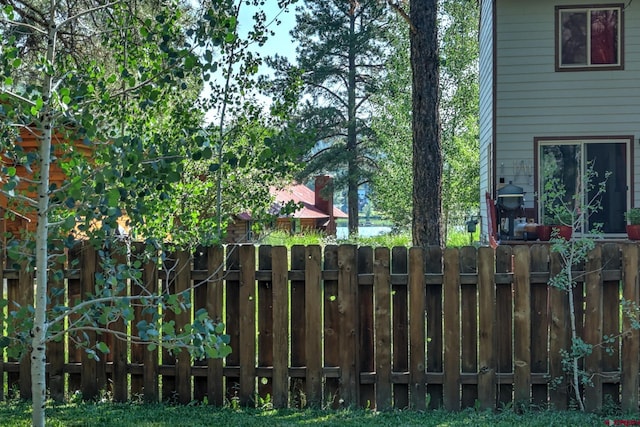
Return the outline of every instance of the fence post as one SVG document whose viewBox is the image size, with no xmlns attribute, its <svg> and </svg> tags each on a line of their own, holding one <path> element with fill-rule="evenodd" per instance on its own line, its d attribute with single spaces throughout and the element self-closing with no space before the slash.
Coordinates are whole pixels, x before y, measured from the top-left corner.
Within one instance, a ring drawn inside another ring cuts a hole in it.
<svg viewBox="0 0 640 427">
<path fill-rule="evenodd" d="M 512 374 L 513 370 L 512 324 L 513 314 L 513 285 L 508 273 L 513 273 L 513 266 L 512 247 L 505 245 L 501 245 L 496 250 L 496 273 L 500 274 L 500 280 L 496 280 L 496 328 L 495 332 L 496 346 L 496 352 L 495 350 L 497 373 L 496 378 L 498 385 L 497 389 L 498 393 L 497 399 L 499 404 L 508 404 L 512 403 L 513 383 L 507 383 L 504 379 L 505 374 Z"/>
<path fill-rule="evenodd" d="M 142 364 L 142 377 L 143 397 L 146 402 L 158 402 L 159 398 L 159 349 L 150 350 L 141 345 L 137 345 L 135 355 Z M 136 293 L 142 295 L 146 294 L 155 296 L 159 294 L 159 269 L 156 260 L 152 258 L 145 261 L 142 267 L 142 284 L 135 292 L 132 288 L 132 295 Z M 141 244 L 136 247 L 136 255 L 144 259 L 144 246 Z M 153 318 L 153 313 L 146 313 L 142 315 L 142 308 L 139 311 L 143 319 L 151 323 Z M 137 330 L 137 326 L 133 325 L 133 327 Z M 134 353 L 132 348 L 132 359 Z"/>
<path fill-rule="evenodd" d="M 332 276 L 324 279 L 324 365 L 328 368 L 338 368 L 341 362 L 340 331 L 342 327 L 340 323 L 341 317 L 340 310 L 341 304 L 338 298 L 338 246 L 334 245 L 327 245 L 325 248 L 324 265 L 325 274 Z M 340 378 L 338 373 L 328 376 L 325 381 L 325 404 L 329 407 L 335 409 L 339 407 Z"/>
<path fill-rule="evenodd" d="M 424 267 L 425 259 L 424 250 L 420 247 L 412 247 L 409 251 L 409 273 L 408 277 L 409 297 L 409 320 L 410 366 L 409 375 L 411 408 L 418 410 L 424 410 L 426 407 L 426 398 L 425 333 L 425 280 Z"/>
<path fill-rule="evenodd" d="M 209 279 L 209 274 L 202 276 L 204 272 L 208 273 L 207 266 L 207 254 L 208 248 L 203 246 L 197 246 L 193 256 L 193 312 L 196 313 L 200 310 L 205 310 L 208 314 L 207 305 L 207 286 Z M 203 402 L 207 396 L 207 387 L 208 379 L 206 375 L 199 374 L 193 377 L 193 401 Z M 193 361 L 193 366 L 198 370 L 192 372 L 207 373 L 208 369 L 206 367 L 208 363 L 208 358 Z"/>
<path fill-rule="evenodd" d="M 562 367 L 562 357 L 561 350 L 570 351 L 570 326 L 568 304 L 568 298 L 573 296 L 566 291 L 556 288 L 550 286 L 549 294 L 551 322 L 550 326 L 549 361 L 549 368 L 550 378 L 553 384 L 549 392 L 549 399 L 557 410 L 566 410 L 568 406 L 568 391 L 569 385 Z M 562 261 L 559 254 L 552 252 L 550 258 L 550 277 L 557 275 L 562 267 Z"/>
<path fill-rule="evenodd" d="M 622 283 L 619 276 L 611 278 L 603 276 L 603 294 L 602 299 L 604 308 L 608 309 L 602 321 L 602 334 L 605 335 L 618 337 L 620 333 L 621 322 L 620 313 L 620 299 L 622 287 Z M 615 338 L 611 346 L 612 352 L 603 355 L 600 367 L 600 372 L 602 376 L 603 402 L 607 400 L 607 395 L 614 403 L 619 403 L 620 389 L 620 384 L 617 377 L 620 372 L 620 346 L 621 342 L 620 338 Z M 616 243 L 606 243 L 602 245 L 602 268 L 608 270 L 621 270 L 622 268 L 620 245 Z"/>
<path fill-rule="evenodd" d="M 64 341 L 61 340 L 57 342 L 48 342 L 47 349 L 48 377 L 47 381 L 50 395 L 52 399 L 58 402 L 64 402 L 64 397 L 65 375 L 64 370 L 65 358 L 65 350 Z M 59 305 L 66 305 L 64 287 L 65 285 L 63 276 L 55 272 L 63 273 L 65 268 L 64 255 L 64 249 L 61 248 L 62 242 L 57 241 L 55 247 L 51 254 L 54 258 L 53 264 L 48 275 L 48 281 L 49 308 Z M 0 383 L 2 383 L 2 357 L 0 353 Z M 2 273 L 0 273 L 0 283 L 3 283 L 2 278 Z M 2 400 L 2 390 L 0 390 L 0 400 Z M 0 335 L 2 333 L 0 325 Z"/>
<path fill-rule="evenodd" d="M 287 248 L 283 246 L 275 246 L 271 250 L 272 261 L 273 325 L 273 404 L 275 408 L 286 408 L 288 404 L 288 383 L 289 373 L 288 369 L 289 343 L 289 302 L 288 271 L 288 259 Z"/>
<path fill-rule="evenodd" d="M 111 352 L 105 356 L 105 360 L 111 359 L 112 363 L 112 369 L 111 376 L 113 396 L 114 401 L 119 402 L 124 402 L 128 400 L 128 348 L 127 341 L 110 335 L 109 337 L 111 344 Z M 126 255 L 122 252 L 128 249 L 119 243 L 113 250 L 112 256 L 119 265 L 127 265 Z M 122 318 L 112 324 L 110 329 L 116 332 L 126 335 L 126 328 L 124 319 Z M 129 296 L 129 284 L 126 282 L 122 284 L 123 288 L 118 295 L 120 297 Z"/>
<path fill-rule="evenodd" d="M 374 312 L 375 322 L 375 352 L 376 374 L 376 410 L 386 410 L 391 409 L 392 397 L 391 352 L 391 295 L 390 272 L 390 253 L 388 248 L 375 248 L 374 273 L 374 292 L 375 308 Z"/>
<path fill-rule="evenodd" d="M 176 390 L 178 394 L 178 401 L 182 404 L 188 404 L 192 399 L 191 357 L 188 351 L 182 350 L 177 355 L 175 378 L 176 384 Z M 191 254 L 185 251 L 178 251 L 176 256 L 175 293 L 179 295 L 186 295 L 185 299 L 187 303 L 192 304 L 192 292 L 189 290 L 191 286 Z M 191 323 L 191 309 L 185 309 L 175 315 L 176 327 L 176 332 L 180 332 L 184 331 L 186 325 Z"/>
<path fill-rule="evenodd" d="M 444 308 L 444 373 L 443 394 L 444 408 L 448 410 L 460 410 L 460 386 L 461 382 L 460 369 L 460 275 L 459 252 L 457 248 L 446 248 L 444 254 L 444 274 L 443 278 Z"/>
<path fill-rule="evenodd" d="M 358 377 L 357 379 L 359 386 L 358 402 L 361 407 L 366 408 L 371 408 L 376 407 L 375 385 L 371 374 L 375 373 L 374 348 L 374 302 L 373 277 L 373 249 L 369 246 L 358 247 L 357 254 L 357 269 L 358 277 L 357 281 L 358 285 L 357 311 L 359 312 L 358 337 L 359 343 L 357 365 L 356 363 Z M 368 374 L 363 377 L 363 373 Z"/>
<path fill-rule="evenodd" d="M 495 378 L 496 366 L 494 350 L 495 342 L 494 330 L 495 324 L 495 280 L 494 276 L 495 250 L 489 247 L 481 247 L 478 251 L 478 293 L 479 307 L 478 311 L 479 325 L 479 337 L 478 360 L 479 369 L 478 376 L 478 396 L 481 409 L 496 409 L 496 382 Z"/>
<path fill-rule="evenodd" d="M 468 374 L 473 374 L 478 372 L 477 362 L 478 358 L 478 286 L 477 281 L 461 282 L 461 307 L 460 311 L 461 315 L 461 372 Z M 477 277 L 477 248 L 470 246 L 460 247 L 460 273 L 464 275 L 468 275 Z M 478 397 L 478 388 L 477 384 L 466 384 L 462 383 L 462 398 L 461 402 L 463 408 L 474 407 Z"/>
<path fill-rule="evenodd" d="M 584 338 L 586 343 L 593 345 L 591 354 L 585 356 L 584 365 L 585 372 L 591 377 L 592 385 L 584 388 L 584 402 L 586 411 L 595 411 L 601 409 L 602 405 L 602 379 L 599 372 L 602 359 L 602 352 L 601 347 L 596 344 L 602 343 L 602 276 L 601 272 L 602 260 L 602 249 L 600 245 L 598 245 L 589 253 L 585 267 L 586 274 L 585 281 L 585 295 L 586 293 L 584 324 Z"/>
<path fill-rule="evenodd" d="M 271 272 L 273 267 L 272 247 L 267 245 L 261 245 L 258 249 L 258 269 L 262 276 L 258 278 L 257 288 L 258 298 L 258 368 L 259 370 L 274 366 L 273 354 L 274 352 L 274 330 L 273 320 L 274 316 L 273 295 L 274 291 L 272 279 L 273 275 Z M 260 378 L 258 382 L 258 399 L 263 399 L 269 396 L 273 396 L 273 376 Z"/>
<path fill-rule="evenodd" d="M 322 398 L 322 384 L 323 380 L 322 359 L 322 307 L 321 270 L 321 247 L 316 245 L 306 247 L 305 282 L 305 323 L 306 367 L 306 391 L 308 404 L 317 407 L 321 406 Z"/>
<path fill-rule="evenodd" d="M 208 313 L 212 320 L 217 321 L 223 321 L 224 271 L 224 247 L 221 245 L 212 246 L 207 248 L 207 270 L 208 274 L 207 291 L 207 301 L 206 306 Z M 222 406 L 224 401 L 224 392 L 223 359 L 209 359 L 207 363 L 207 394 L 210 405 Z"/>
<path fill-rule="evenodd" d="M 638 393 L 639 385 L 639 379 L 638 377 L 640 369 L 639 357 L 640 347 L 640 337 L 638 329 L 632 329 L 632 320 L 628 315 L 624 315 L 623 322 L 622 352 L 621 365 L 621 404 L 622 410 L 626 412 L 637 411 L 639 397 Z M 639 266 L 639 248 L 637 243 L 623 245 L 623 279 L 624 283 L 623 294 L 623 298 L 636 306 L 639 302 L 638 275 Z"/>
<path fill-rule="evenodd" d="M 89 294 L 94 294 L 97 256 L 96 252 L 92 244 L 84 241 L 80 255 L 80 264 L 81 268 L 80 272 L 81 288 L 81 301 L 87 300 Z M 99 390 L 103 384 L 100 380 L 97 363 L 95 359 L 90 359 L 85 351 L 82 351 L 81 358 L 81 389 L 83 398 L 88 399 L 94 399 L 98 394 Z M 96 340 L 96 333 L 88 330 L 87 334 L 89 338 L 89 345 L 95 344 Z"/>
<path fill-rule="evenodd" d="M 302 367 L 306 366 L 306 347 L 305 343 L 306 333 L 306 320 L 305 289 L 304 273 L 306 265 L 305 254 L 305 247 L 301 245 L 294 245 L 291 249 L 291 264 L 292 274 L 296 277 L 291 279 L 291 318 L 296 320 L 291 322 L 291 367 L 296 368 L 291 383 L 291 394 L 292 404 L 296 407 L 301 408 L 305 406 L 306 379 L 305 376 L 299 373 Z"/>
<path fill-rule="evenodd" d="M 428 277 L 426 282 L 424 278 L 426 297 L 426 335 L 422 339 L 427 340 L 426 361 L 427 382 L 426 391 L 430 399 L 429 407 L 434 410 L 443 406 L 443 381 L 428 381 L 429 374 L 434 373 L 438 375 L 443 374 L 443 296 L 443 283 L 442 279 L 443 255 L 441 248 L 436 246 L 430 246 L 425 249 L 425 272 Z"/>
<path fill-rule="evenodd" d="M 408 283 L 400 284 L 394 283 L 392 279 L 392 314 L 393 318 L 392 322 L 393 356 L 393 370 L 397 372 L 409 372 L 409 363 L 408 315 L 409 311 L 408 302 Z M 393 247 L 392 252 L 391 275 L 406 276 L 408 272 L 408 266 L 407 262 L 408 252 L 406 247 Z M 393 404 L 396 409 L 406 409 L 409 405 L 409 384 L 403 384 L 395 383 L 393 386 Z M 424 323 L 424 315 L 422 315 L 422 320 Z"/>
<path fill-rule="evenodd" d="M 3 286 L 0 286 L 0 299 L 7 298 L 8 300 L 8 296 L 4 295 L 4 279 L 5 261 L 5 257 L 6 249 L 4 243 L 4 238 L 0 242 L 0 282 Z M 4 395 L 5 380 L 4 371 L 4 353 L 5 355 L 4 349 L 0 351 L 0 401 L 4 401 L 5 396 Z M 1 321 L 0 324 L 0 336 L 4 335 L 4 329 L 6 326 L 6 317 L 0 316 Z M 6 223 L 3 221 L 3 225 Z"/>
<path fill-rule="evenodd" d="M 532 403 L 538 407 L 546 409 L 548 405 L 548 370 L 549 356 L 548 352 L 549 336 L 549 312 L 548 299 L 549 286 L 546 281 L 539 280 L 530 283 L 531 289 L 531 318 L 530 322 L 531 328 L 531 363 L 532 383 L 531 387 Z M 531 274 L 540 277 L 549 275 L 549 245 L 536 244 L 530 247 L 531 261 Z M 533 374 L 537 374 L 537 381 L 533 381 Z"/>
<path fill-rule="evenodd" d="M 338 296 L 340 316 L 340 347 L 341 351 L 340 366 L 340 394 L 343 406 L 347 407 L 354 406 L 359 402 L 358 398 L 359 378 L 357 366 L 359 339 L 358 321 L 359 317 L 358 298 L 358 283 L 356 257 L 356 245 L 341 245 L 338 250 Z"/>
<path fill-rule="evenodd" d="M 514 357 L 514 403 L 517 409 L 528 408 L 530 403 L 531 367 L 531 329 L 530 280 L 530 269 L 529 246 L 516 246 L 513 251 L 514 255 Z"/>
<path fill-rule="evenodd" d="M 240 313 L 240 342 L 241 348 L 239 349 L 240 367 L 240 383 L 239 392 L 240 404 L 244 406 L 248 406 L 253 404 L 255 391 L 256 355 L 256 307 L 255 303 L 256 297 L 256 279 L 255 275 L 256 265 L 256 250 L 254 246 L 250 244 L 240 246 L 240 285 L 239 289 Z"/>
</svg>

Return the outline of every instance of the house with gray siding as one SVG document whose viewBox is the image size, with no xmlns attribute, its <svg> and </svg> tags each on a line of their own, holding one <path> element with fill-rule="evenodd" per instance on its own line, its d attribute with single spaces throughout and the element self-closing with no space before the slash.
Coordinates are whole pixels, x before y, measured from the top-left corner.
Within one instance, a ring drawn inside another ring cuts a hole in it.
<svg viewBox="0 0 640 427">
<path fill-rule="evenodd" d="M 511 183 L 524 190 L 524 207 L 519 215 L 531 222 L 545 223 L 544 207 L 540 201 L 545 169 L 561 179 L 568 191 L 579 190 L 585 171 L 590 167 L 602 177 L 609 172 L 601 211 L 589 218 L 583 226 L 584 231 L 590 230 L 590 222 L 604 224 L 605 237 L 625 237 L 625 212 L 629 207 L 640 206 L 640 173 L 637 147 L 640 135 L 640 2 L 627 1 L 591 3 L 573 0 L 481 0 L 480 41 L 480 171 L 483 238 L 488 241 L 491 235 L 490 214 L 500 189 Z"/>
</svg>

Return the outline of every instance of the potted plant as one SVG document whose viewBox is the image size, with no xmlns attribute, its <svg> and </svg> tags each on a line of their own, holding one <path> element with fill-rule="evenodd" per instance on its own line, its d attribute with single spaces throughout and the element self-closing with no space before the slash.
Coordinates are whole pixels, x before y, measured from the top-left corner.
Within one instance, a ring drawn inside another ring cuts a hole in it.
<svg viewBox="0 0 640 427">
<path fill-rule="evenodd" d="M 571 239 L 573 228 L 574 219 L 573 217 L 573 213 L 563 206 L 561 206 L 554 209 L 554 215 L 552 223 L 552 236 L 554 232 L 560 237 L 566 240 Z"/>
<path fill-rule="evenodd" d="M 630 208 L 625 214 L 625 216 L 627 223 L 626 228 L 629 240 L 640 240 L 640 208 Z"/>
<path fill-rule="evenodd" d="M 541 224 L 538 225 L 536 230 L 539 241 L 549 241 L 551 237 L 552 229 L 551 225 L 553 221 L 550 216 L 545 215 Z"/>
<path fill-rule="evenodd" d="M 568 241 L 571 238 L 573 229 L 573 213 L 563 206 L 554 205 L 550 208 L 548 213 L 544 217 L 543 224 L 537 226 L 537 233 L 540 241 L 549 241 L 553 235 L 557 235 Z"/>
</svg>

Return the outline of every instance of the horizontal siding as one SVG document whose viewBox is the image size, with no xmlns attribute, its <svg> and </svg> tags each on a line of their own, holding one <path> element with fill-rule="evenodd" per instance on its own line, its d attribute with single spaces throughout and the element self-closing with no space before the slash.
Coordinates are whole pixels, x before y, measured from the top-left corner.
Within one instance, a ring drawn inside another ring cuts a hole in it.
<svg viewBox="0 0 640 427">
<path fill-rule="evenodd" d="M 503 177 L 506 182 L 518 178 L 516 184 L 524 187 L 526 192 L 533 194 L 532 181 L 515 175 L 520 161 L 533 162 L 534 138 L 544 136 L 579 136 L 634 135 L 636 140 L 640 132 L 640 27 L 640 7 L 629 7 L 624 12 L 624 70 L 555 72 L 555 6 L 558 2 L 547 0 L 524 2 L 520 0 L 497 0 L 496 71 L 497 83 L 495 105 L 497 118 L 495 122 L 497 178 Z M 634 166 L 635 205 L 640 205 L 640 190 L 638 169 L 640 150 L 635 148 Z M 562 1 L 562 5 L 586 4 L 578 1 Z"/>
<path fill-rule="evenodd" d="M 490 184 L 492 153 L 493 125 L 493 65 L 492 0 L 482 0 L 481 5 L 481 17 L 479 37 L 480 49 L 479 69 L 480 87 L 479 99 L 480 123 L 480 204 L 482 239 L 486 241 L 487 237 L 487 208 L 484 195 L 487 191 L 491 192 Z"/>
</svg>

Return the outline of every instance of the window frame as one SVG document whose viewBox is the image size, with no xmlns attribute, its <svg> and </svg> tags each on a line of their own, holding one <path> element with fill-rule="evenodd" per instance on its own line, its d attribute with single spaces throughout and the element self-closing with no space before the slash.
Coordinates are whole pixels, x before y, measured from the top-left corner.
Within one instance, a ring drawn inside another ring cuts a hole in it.
<svg viewBox="0 0 640 427">
<path fill-rule="evenodd" d="M 579 145 L 581 150 L 581 172 L 586 166 L 587 145 L 592 144 L 625 144 L 626 157 L 625 162 L 626 174 L 625 172 L 626 191 L 625 204 L 627 209 L 634 205 L 634 183 L 633 179 L 634 161 L 634 144 L 635 138 L 630 135 L 613 135 L 609 136 L 577 136 L 555 137 L 534 137 L 534 188 L 535 194 L 534 203 L 534 207 L 539 223 L 543 223 L 544 208 L 542 205 L 541 195 L 543 190 L 542 164 L 543 160 L 540 154 L 543 146 L 564 145 Z M 626 236 L 626 232 L 604 232 L 603 236 L 610 238 L 621 238 Z M 591 235 L 588 231 L 584 233 L 580 231 L 575 235 Z M 584 223 L 582 229 L 586 228 Z"/>
<path fill-rule="evenodd" d="M 624 4 L 619 3 L 613 4 L 599 4 L 583 5 L 579 4 L 559 6 L 555 6 L 555 71 L 560 72 L 583 71 L 624 70 Z M 617 34 L 618 38 L 617 53 L 618 62 L 615 64 L 591 64 L 591 48 L 590 25 L 587 26 L 588 33 L 586 42 L 587 60 L 587 64 L 571 65 L 564 65 L 561 60 L 562 56 L 562 47 L 561 16 L 562 12 L 571 11 L 583 11 L 587 13 L 587 19 L 590 23 L 591 12 L 599 10 L 610 10 L 614 9 L 618 11 L 618 29 Z"/>
</svg>

